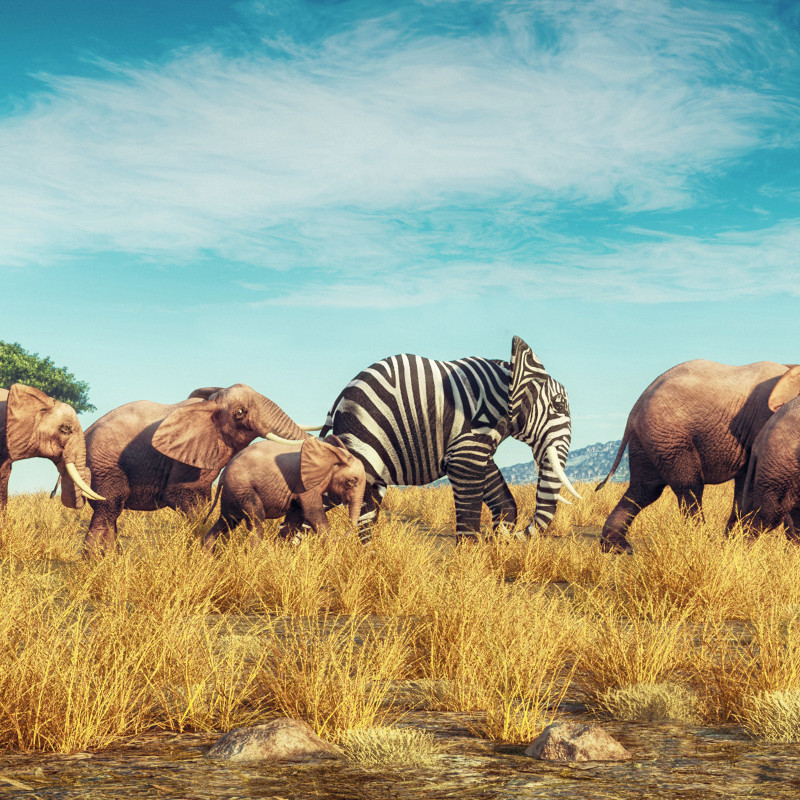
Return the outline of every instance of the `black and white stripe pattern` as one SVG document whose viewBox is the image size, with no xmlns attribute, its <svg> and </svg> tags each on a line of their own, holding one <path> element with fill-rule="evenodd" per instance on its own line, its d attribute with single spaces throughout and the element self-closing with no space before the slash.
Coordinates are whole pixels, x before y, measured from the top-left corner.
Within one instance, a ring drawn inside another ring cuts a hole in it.
<svg viewBox="0 0 800 800">
<path fill-rule="evenodd" d="M 554 444 L 563 467 L 569 447 L 570 422 L 565 389 L 548 375 L 529 347 L 515 336 L 511 363 L 474 357 L 450 361 L 438 361 L 408 354 L 393 356 L 366 368 L 347 385 L 334 403 L 320 436 L 333 432 L 365 463 L 369 484 L 359 528 L 375 520 L 387 485 L 422 485 L 447 475 L 454 490 L 458 536 L 473 535 L 479 530 L 482 501 L 490 508 L 495 526 L 504 521 L 513 525 L 517 517 L 516 503 L 492 457 L 500 442 L 509 435 L 531 445 L 539 473 L 535 525 L 544 528 L 553 517 L 560 484 L 544 455 L 547 447 Z"/>
</svg>

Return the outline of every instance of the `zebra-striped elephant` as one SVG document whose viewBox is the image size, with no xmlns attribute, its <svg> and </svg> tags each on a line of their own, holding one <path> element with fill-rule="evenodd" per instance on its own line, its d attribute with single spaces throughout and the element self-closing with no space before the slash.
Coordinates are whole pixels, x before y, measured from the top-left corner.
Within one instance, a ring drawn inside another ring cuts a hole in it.
<svg viewBox="0 0 800 800">
<path fill-rule="evenodd" d="M 362 538 L 366 538 L 370 524 L 376 520 L 387 485 L 422 485 L 446 476 L 452 485 L 456 507 L 456 540 L 475 537 L 480 527 L 481 504 L 485 502 L 491 512 L 495 529 L 501 522 L 516 524 L 517 505 L 492 456 L 499 445 L 509 435 L 531 446 L 539 477 L 535 518 L 526 530 L 545 529 L 553 518 L 561 485 L 580 498 L 563 471 L 570 444 L 571 424 L 565 387 L 550 377 L 530 347 L 520 337 L 513 337 L 511 362 L 475 357 L 449 361 L 439 361 L 408 354 L 389 357 L 363 370 L 344 388 L 328 414 L 321 436 L 333 433 L 365 464 L 368 486 L 358 525 Z"/>
</svg>

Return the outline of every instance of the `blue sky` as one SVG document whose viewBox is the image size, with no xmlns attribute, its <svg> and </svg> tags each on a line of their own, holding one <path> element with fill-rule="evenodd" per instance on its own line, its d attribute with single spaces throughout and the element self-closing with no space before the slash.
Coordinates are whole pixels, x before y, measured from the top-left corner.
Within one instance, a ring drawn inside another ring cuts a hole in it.
<svg viewBox="0 0 800 800">
<path fill-rule="evenodd" d="M 759 360 L 798 362 L 798 295 L 800 291 L 800 6 L 792 2 L 668 2 L 664 0 L 442 0 L 366 2 L 172 0 L 3 0 L 0 17 L 0 336 L 65 365 L 89 384 L 98 413 L 82 415 L 83 423 L 135 398 L 176 402 L 198 386 L 246 382 L 268 395 L 300 423 L 318 423 L 346 381 L 371 362 L 401 351 L 445 359 L 474 355 L 508 359 L 512 335 L 521 335 L 570 394 L 574 448 L 620 437 L 633 400 L 654 377 L 676 363 L 698 356 L 735 364 Z M 49 486 L 56 473 L 51 464 L 15 464 L 11 491 Z M 497 453 L 500 466 L 529 459 L 527 447 L 506 442 Z"/>
</svg>

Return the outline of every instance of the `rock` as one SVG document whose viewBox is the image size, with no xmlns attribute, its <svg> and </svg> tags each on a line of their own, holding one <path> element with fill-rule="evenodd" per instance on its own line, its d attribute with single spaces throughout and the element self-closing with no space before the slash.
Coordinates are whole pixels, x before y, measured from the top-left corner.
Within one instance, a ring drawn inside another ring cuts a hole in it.
<svg viewBox="0 0 800 800">
<path fill-rule="evenodd" d="M 565 762 L 623 760 L 631 758 L 631 753 L 599 726 L 570 721 L 551 723 L 525 750 L 525 755 L 540 759 Z"/>
<path fill-rule="evenodd" d="M 208 751 L 207 756 L 211 758 L 230 760 L 303 761 L 318 758 L 328 758 L 341 756 L 341 752 L 338 747 L 320 738 L 305 722 L 283 717 L 262 725 L 235 729 L 222 736 Z"/>
</svg>

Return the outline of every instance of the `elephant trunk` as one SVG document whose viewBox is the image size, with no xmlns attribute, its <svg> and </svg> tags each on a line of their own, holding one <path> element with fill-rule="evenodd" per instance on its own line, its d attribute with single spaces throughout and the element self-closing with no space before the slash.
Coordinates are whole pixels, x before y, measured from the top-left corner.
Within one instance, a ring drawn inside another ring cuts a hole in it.
<svg viewBox="0 0 800 800">
<path fill-rule="evenodd" d="M 533 527 L 540 529 L 545 529 L 551 521 L 555 513 L 561 487 L 564 486 L 575 496 L 582 499 L 565 474 L 564 467 L 569 446 L 569 439 L 567 438 L 565 448 L 563 439 L 550 442 L 541 454 L 537 464 L 538 470 L 538 478 L 536 498 L 536 510 L 533 523 Z M 557 444 L 562 445 L 563 457 L 558 453 Z"/>
<path fill-rule="evenodd" d="M 311 438 L 309 433 L 295 422 L 275 403 L 265 397 L 261 401 L 257 426 L 257 434 L 264 438 L 273 438 L 270 434 L 292 442 Z"/>
<path fill-rule="evenodd" d="M 578 499 L 583 499 L 579 493 L 573 487 L 560 463 L 556 449 L 554 445 L 550 445 L 546 450 L 546 454 L 552 469 L 565 488 Z"/>
<path fill-rule="evenodd" d="M 63 505 L 69 508 L 80 509 L 84 504 L 84 497 L 96 500 L 105 499 L 91 490 L 91 474 L 89 469 L 86 465 L 86 452 L 84 439 L 82 434 L 73 438 L 64 449 L 61 459 L 57 463 L 57 467 L 61 476 L 61 500 Z"/>
<path fill-rule="evenodd" d="M 357 526 L 361 515 L 366 485 L 366 481 L 365 481 L 354 488 L 354 489 L 349 502 L 349 509 L 350 519 L 353 525 Z"/>
</svg>

